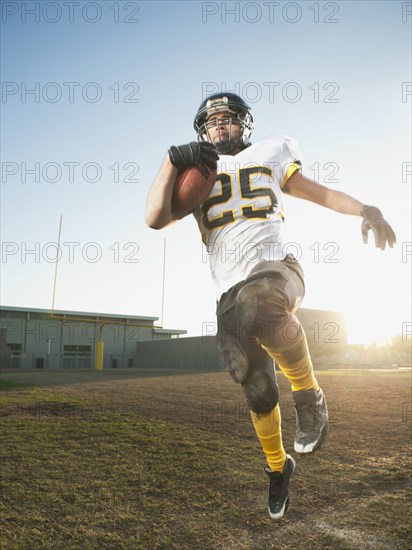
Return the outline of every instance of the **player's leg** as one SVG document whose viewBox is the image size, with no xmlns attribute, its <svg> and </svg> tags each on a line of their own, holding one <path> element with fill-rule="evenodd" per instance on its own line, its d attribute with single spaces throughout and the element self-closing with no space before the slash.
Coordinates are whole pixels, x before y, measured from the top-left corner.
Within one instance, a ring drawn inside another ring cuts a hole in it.
<svg viewBox="0 0 412 550">
<path fill-rule="evenodd" d="M 269 478 L 268 512 L 271 519 L 280 519 L 287 511 L 289 503 L 289 483 L 296 466 L 294 459 L 285 452 L 282 441 L 281 416 L 279 402 L 274 405 L 275 399 L 280 397 L 276 380 L 274 366 L 270 358 L 266 353 L 266 361 L 251 367 L 247 377 L 242 384 L 249 406 L 255 431 L 261 444 L 266 457 L 267 465 L 265 471 Z"/>
<path fill-rule="evenodd" d="M 279 392 L 272 359 L 268 355 L 254 340 L 247 341 L 245 328 L 236 315 L 234 306 L 230 311 L 218 317 L 218 325 L 217 344 L 225 364 L 235 382 L 240 383 L 244 391 L 248 407 L 251 412 L 254 427 L 267 459 L 267 463 L 272 470 L 282 471 L 284 466 L 286 454 L 282 444 L 280 411 L 279 406 Z"/>
<path fill-rule="evenodd" d="M 250 366 L 248 374 L 242 384 L 256 434 L 260 442 L 266 458 L 267 464 L 271 471 L 283 472 L 286 459 L 286 453 L 282 441 L 281 418 L 279 402 L 279 391 L 272 359 L 264 351 L 261 347 L 255 344 L 246 347 Z"/>
<path fill-rule="evenodd" d="M 260 262 L 237 295 L 237 305 L 238 315 L 250 328 L 259 327 L 260 333 L 255 335 L 256 339 L 277 363 L 291 384 L 297 417 L 297 428 L 295 450 L 302 453 L 311 452 L 319 448 L 327 434 L 327 408 L 325 399 L 315 377 L 305 334 L 302 326 L 294 313 L 299 306 L 304 295 L 304 286 L 300 276 L 283 262 Z"/>
<path fill-rule="evenodd" d="M 279 404 L 279 391 L 272 359 L 268 355 L 256 341 L 245 338 L 246 333 L 244 325 L 236 315 L 236 311 L 233 307 L 229 312 L 218 316 L 219 328 L 217 339 L 218 347 L 225 363 L 234 381 L 241 384 L 250 410 L 254 428 L 266 457 L 267 464 L 266 471 L 270 479 L 269 498 L 268 503 L 269 515 L 274 519 L 280 519 L 285 513 L 289 503 L 288 489 L 290 478 L 293 473 L 295 465 L 293 458 L 286 454 L 282 443 L 281 419 Z"/>
</svg>

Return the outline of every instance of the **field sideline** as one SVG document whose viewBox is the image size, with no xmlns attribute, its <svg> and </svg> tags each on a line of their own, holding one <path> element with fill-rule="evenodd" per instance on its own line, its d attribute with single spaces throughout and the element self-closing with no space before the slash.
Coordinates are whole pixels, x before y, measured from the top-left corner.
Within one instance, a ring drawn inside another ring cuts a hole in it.
<svg viewBox="0 0 412 550">
<path fill-rule="evenodd" d="M 263 469 L 265 463 L 240 387 L 234 384 L 226 372 L 202 373 L 121 370 L 100 372 L 67 370 L 39 371 L 8 370 L 0 372 L 1 416 L 1 549 L 119 549 L 246 550 L 285 549 L 411 549 L 411 469 L 410 460 L 412 421 L 410 371 L 320 371 L 316 374 L 328 400 L 331 420 L 329 437 L 320 451 L 308 456 L 297 455 L 293 450 L 295 417 L 287 380 L 279 374 L 283 435 L 286 448 L 295 458 L 298 466 L 291 483 L 291 503 L 287 516 L 279 522 L 270 521 L 266 511 L 267 481 Z"/>
</svg>

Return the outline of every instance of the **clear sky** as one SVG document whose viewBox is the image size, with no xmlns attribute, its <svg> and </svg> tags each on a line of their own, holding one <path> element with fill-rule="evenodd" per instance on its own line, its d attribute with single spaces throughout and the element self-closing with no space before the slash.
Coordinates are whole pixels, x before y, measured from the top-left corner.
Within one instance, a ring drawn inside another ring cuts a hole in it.
<svg viewBox="0 0 412 550">
<path fill-rule="evenodd" d="M 206 94 L 226 90 L 237 92 L 252 106 L 256 125 L 254 141 L 273 133 L 286 134 L 297 140 L 303 153 L 303 172 L 323 184 L 347 192 L 362 201 L 379 207 L 397 234 L 397 248 L 384 252 L 362 242 L 359 218 L 337 214 L 307 202 L 285 197 L 289 241 L 297 243 L 297 253 L 305 270 L 307 292 L 303 307 L 339 310 L 347 314 L 351 341 L 382 340 L 402 332 L 402 324 L 411 322 L 410 278 L 412 261 L 410 196 L 411 182 L 411 2 L 386 1 L 302 2 L 125 2 L 113 0 L 92 2 L 2 1 L 1 75 L 2 79 L 1 125 L 2 271 L 1 304 L 12 306 L 51 308 L 59 218 L 63 216 L 61 247 L 55 307 L 60 309 L 161 317 L 164 244 L 166 239 L 164 327 L 186 329 L 191 336 L 210 330 L 215 322 L 215 294 L 195 220 L 190 217 L 160 232 L 145 227 L 144 214 L 147 191 L 169 146 L 194 140 L 193 117 Z"/>
</svg>

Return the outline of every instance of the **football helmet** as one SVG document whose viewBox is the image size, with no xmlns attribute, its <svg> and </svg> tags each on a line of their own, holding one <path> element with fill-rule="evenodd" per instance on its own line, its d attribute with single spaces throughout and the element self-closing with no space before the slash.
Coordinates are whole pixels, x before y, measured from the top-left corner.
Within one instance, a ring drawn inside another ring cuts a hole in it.
<svg viewBox="0 0 412 550">
<path fill-rule="evenodd" d="M 211 126 L 217 126 L 219 138 L 214 144 L 219 154 L 233 154 L 243 149 L 251 144 L 249 139 L 254 128 L 254 122 L 250 107 L 246 103 L 243 99 L 233 93 L 225 92 L 220 92 L 212 95 L 205 99 L 200 106 L 194 121 L 194 127 L 198 136 L 198 141 L 210 141 L 208 131 Z M 240 125 L 240 135 L 236 138 L 232 138 L 232 124 Z M 222 124 L 229 127 L 229 134 L 221 137 L 220 126 Z M 229 116 L 219 119 L 210 119 L 210 117 L 217 113 L 227 113 Z"/>
</svg>

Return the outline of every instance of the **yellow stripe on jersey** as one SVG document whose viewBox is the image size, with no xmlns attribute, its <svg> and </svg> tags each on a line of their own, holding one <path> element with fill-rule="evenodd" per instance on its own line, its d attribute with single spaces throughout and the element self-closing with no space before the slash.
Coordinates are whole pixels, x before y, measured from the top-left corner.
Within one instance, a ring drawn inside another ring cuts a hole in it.
<svg viewBox="0 0 412 550">
<path fill-rule="evenodd" d="M 301 168 L 301 165 L 298 163 L 294 163 L 290 165 L 287 170 L 284 178 L 280 186 L 280 187 L 282 190 L 284 186 L 292 174 L 298 170 L 302 169 Z"/>
</svg>

